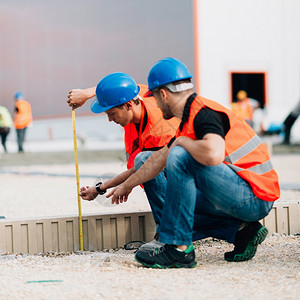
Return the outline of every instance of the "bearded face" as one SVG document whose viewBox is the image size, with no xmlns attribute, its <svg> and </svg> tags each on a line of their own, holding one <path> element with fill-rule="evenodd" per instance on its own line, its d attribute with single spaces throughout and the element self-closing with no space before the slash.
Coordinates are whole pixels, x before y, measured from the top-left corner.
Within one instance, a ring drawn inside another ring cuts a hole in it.
<svg viewBox="0 0 300 300">
<path fill-rule="evenodd" d="M 170 105 L 164 101 L 159 92 L 153 92 L 153 95 L 157 101 L 157 103 L 159 107 L 162 111 L 164 119 L 172 119 L 170 118 L 174 117 L 173 113 L 172 113 Z"/>
</svg>

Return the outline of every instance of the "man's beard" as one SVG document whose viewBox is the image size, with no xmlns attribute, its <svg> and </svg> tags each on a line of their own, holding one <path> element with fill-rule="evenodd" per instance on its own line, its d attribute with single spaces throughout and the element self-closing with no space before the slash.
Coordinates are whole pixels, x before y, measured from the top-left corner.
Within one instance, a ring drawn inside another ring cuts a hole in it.
<svg viewBox="0 0 300 300">
<path fill-rule="evenodd" d="M 167 105 L 166 104 L 164 108 L 163 115 L 164 119 L 168 120 L 169 119 L 173 118 L 174 117 L 173 113 L 172 113 L 170 108 L 168 104 Z"/>
</svg>

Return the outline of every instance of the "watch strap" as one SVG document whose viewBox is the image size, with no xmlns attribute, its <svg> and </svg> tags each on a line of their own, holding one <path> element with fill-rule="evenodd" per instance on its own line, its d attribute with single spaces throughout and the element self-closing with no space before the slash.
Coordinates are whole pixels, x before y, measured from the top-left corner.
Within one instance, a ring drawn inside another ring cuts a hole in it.
<svg viewBox="0 0 300 300">
<path fill-rule="evenodd" d="M 100 195 L 102 195 L 106 193 L 106 188 L 105 190 L 101 190 L 101 186 L 102 182 L 99 182 L 95 185 L 97 193 Z"/>
</svg>

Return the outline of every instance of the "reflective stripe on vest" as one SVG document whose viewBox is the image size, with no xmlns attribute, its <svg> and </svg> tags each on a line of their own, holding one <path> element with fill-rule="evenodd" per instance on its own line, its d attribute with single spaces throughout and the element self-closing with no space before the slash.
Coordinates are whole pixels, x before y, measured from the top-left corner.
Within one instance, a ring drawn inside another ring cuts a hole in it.
<svg viewBox="0 0 300 300">
<path fill-rule="evenodd" d="M 228 117 L 230 124 L 230 128 L 225 137 L 225 157 L 224 162 L 242 178 L 249 183 L 255 195 L 262 200 L 273 201 L 279 198 L 280 192 L 278 176 L 273 167 L 266 147 L 254 131 L 247 123 L 236 116 L 232 111 L 213 101 L 197 96 L 191 104 L 189 118 L 187 122 L 184 125 L 181 131 L 178 130 L 176 136 L 184 135 L 194 139 L 196 139 L 194 128 L 194 120 L 197 114 L 202 108 L 207 107 L 216 111 L 225 113 Z"/>
<path fill-rule="evenodd" d="M 143 132 L 137 132 L 135 124 L 130 123 L 124 127 L 125 133 L 124 137 L 125 143 L 125 147 L 128 157 L 127 168 L 131 168 L 134 164 L 134 159 L 139 152 L 149 150 L 158 149 L 163 147 L 168 144 L 171 138 L 173 138 L 180 123 L 179 119 L 173 118 L 169 120 L 165 120 L 163 117 L 162 112 L 158 106 L 156 100 L 152 97 L 144 98 L 142 104 L 142 109 L 147 109 L 147 124 Z M 148 87 L 145 85 L 139 84 L 141 89 L 139 94 L 141 97 L 148 91 Z M 136 148 L 137 144 L 137 138 L 138 140 L 138 148 Z"/>
<path fill-rule="evenodd" d="M 244 169 L 234 165 L 233 164 L 244 157 L 248 154 L 256 149 L 262 142 L 260 138 L 256 135 L 241 147 L 229 155 L 227 155 L 223 161 L 228 162 L 228 166 L 229 166 L 236 172 L 238 172 Z M 264 163 L 248 168 L 247 170 L 261 175 L 266 173 L 272 170 L 273 166 L 270 160 L 269 160 Z"/>
<path fill-rule="evenodd" d="M 268 161 L 262 164 L 257 165 L 250 168 L 246 169 L 241 168 L 232 164 L 228 164 L 228 166 L 232 168 L 235 172 L 238 172 L 244 170 L 250 171 L 260 175 L 264 174 L 272 170 L 273 168 L 273 166 L 270 160 L 268 160 Z"/>
<path fill-rule="evenodd" d="M 225 161 L 232 164 L 239 160 L 249 153 L 256 149 L 262 142 L 260 138 L 256 135 L 254 137 L 250 139 L 247 143 L 241 146 L 241 147 L 225 157 Z"/>
</svg>

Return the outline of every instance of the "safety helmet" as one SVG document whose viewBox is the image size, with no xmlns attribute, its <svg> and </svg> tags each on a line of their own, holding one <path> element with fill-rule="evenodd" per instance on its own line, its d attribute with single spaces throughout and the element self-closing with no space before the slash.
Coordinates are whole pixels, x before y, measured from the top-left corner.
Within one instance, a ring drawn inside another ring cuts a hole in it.
<svg viewBox="0 0 300 300">
<path fill-rule="evenodd" d="M 129 75 L 125 73 L 118 72 L 110 74 L 103 78 L 98 84 L 96 88 L 96 98 L 91 105 L 91 110 L 95 113 L 99 113 L 104 112 L 113 107 L 118 106 L 127 102 L 135 98 L 139 94 L 140 88 L 136 83 L 134 79 Z"/>
<path fill-rule="evenodd" d="M 177 81 L 193 78 L 186 66 L 180 61 L 174 58 L 168 57 L 157 62 L 151 69 L 148 75 L 148 81 L 149 91 L 143 96 L 148 97 L 152 96 L 153 90 L 164 85 Z"/>
<path fill-rule="evenodd" d="M 247 92 L 243 90 L 240 90 L 237 94 L 237 99 L 239 100 L 243 100 L 247 98 Z"/>
<path fill-rule="evenodd" d="M 24 96 L 22 92 L 19 91 L 15 93 L 15 98 L 17 99 L 25 97 Z"/>
</svg>

